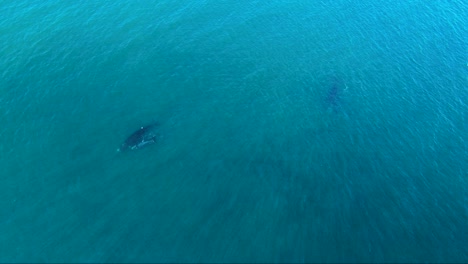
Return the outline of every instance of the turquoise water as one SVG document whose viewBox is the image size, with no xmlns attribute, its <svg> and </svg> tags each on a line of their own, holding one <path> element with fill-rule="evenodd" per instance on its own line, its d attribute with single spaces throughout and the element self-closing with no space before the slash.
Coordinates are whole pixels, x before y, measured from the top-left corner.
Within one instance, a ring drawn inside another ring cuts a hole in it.
<svg viewBox="0 0 468 264">
<path fill-rule="evenodd" d="M 463 1 L 271 1 L 46 1 L 0 1 L 0 137 L 0 262 L 468 262 L 468 53 L 467 4 Z M 160 142 L 130 153 L 115 152 L 122 142 L 139 127 L 157 121 L 160 125 Z"/>
</svg>

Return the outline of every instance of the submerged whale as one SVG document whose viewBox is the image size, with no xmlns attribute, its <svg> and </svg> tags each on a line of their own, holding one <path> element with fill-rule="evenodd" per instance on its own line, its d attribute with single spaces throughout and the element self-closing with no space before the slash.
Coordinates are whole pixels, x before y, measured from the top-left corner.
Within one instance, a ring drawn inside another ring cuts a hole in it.
<svg viewBox="0 0 468 264">
<path fill-rule="evenodd" d="M 156 143 L 157 136 L 158 136 L 156 132 L 157 125 L 158 124 L 155 123 L 142 127 L 133 133 L 128 137 L 117 151 L 135 150 L 151 144 Z"/>
<path fill-rule="evenodd" d="M 335 76 L 333 78 L 331 86 L 328 88 L 326 96 L 324 101 L 325 103 L 325 107 L 327 108 L 331 108 L 334 113 L 337 113 L 341 111 L 342 105 L 342 94 L 344 90 L 343 88 L 344 84 L 342 80 Z"/>
<path fill-rule="evenodd" d="M 334 112 L 338 112 L 338 110 L 340 103 L 340 88 L 339 81 L 335 78 L 331 86 L 328 90 L 327 93 L 325 101 L 328 106 L 332 108 Z"/>
</svg>

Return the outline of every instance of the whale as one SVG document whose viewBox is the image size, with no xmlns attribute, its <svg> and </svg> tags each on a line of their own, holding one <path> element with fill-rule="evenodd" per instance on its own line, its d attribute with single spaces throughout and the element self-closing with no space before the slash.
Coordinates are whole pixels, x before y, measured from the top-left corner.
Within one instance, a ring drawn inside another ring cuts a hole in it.
<svg viewBox="0 0 468 264">
<path fill-rule="evenodd" d="M 158 135 L 157 130 L 158 123 L 154 123 L 146 126 L 141 127 L 126 138 L 126 139 L 117 150 L 119 152 L 141 149 L 143 147 L 156 143 Z"/>
<path fill-rule="evenodd" d="M 331 111 L 336 114 L 340 112 L 343 112 L 343 93 L 347 90 L 347 86 L 344 84 L 344 80 L 343 80 L 336 76 L 333 76 L 332 79 L 331 84 L 328 88 L 324 100 L 324 104 L 325 108 L 333 110 Z"/>
<path fill-rule="evenodd" d="M 328 107 L 332 108 L 333 112 L 337 113 L 340 106 L 341 96 L 340 85 L 339 80 L 335 77 L 332 84 L 329 88 L 326 95 L 325 102 Z"/>
</svg>

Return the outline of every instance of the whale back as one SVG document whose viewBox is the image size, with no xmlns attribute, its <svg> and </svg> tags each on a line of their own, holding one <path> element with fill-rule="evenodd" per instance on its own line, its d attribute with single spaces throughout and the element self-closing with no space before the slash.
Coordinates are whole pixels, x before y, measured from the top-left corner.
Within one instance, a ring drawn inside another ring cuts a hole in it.
<svg viewBox="0 0 468 264">
<path fill-rule="evenodd" d="M 118 150 L 119 151 L 135 150 L 151 144 L 156 143 L 157 135 L 157 125 L 158 124 L 154 123 L 149 125 L 141 127 L 136 131 L 126 138 L 126 139 Z"/>
</svg>

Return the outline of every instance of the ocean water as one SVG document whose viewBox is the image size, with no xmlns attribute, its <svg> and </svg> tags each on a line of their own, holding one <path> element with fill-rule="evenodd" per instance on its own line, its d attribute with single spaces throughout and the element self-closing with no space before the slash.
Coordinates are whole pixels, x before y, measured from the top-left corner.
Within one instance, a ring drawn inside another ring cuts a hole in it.
<svg viewBox="0 0 468 264">
<path fill-rule="evenodd" d="M 343 0 L 295 1 L 148 1 L 44 1 L 0 0 L 0 262 L 468 262 L 468 8 L 466 1 L 365 1 Z M 160 137 L 156 144 L 131 152 L 119 153 L 115 150 L 135 129 L 158 121 Z"/>
</svg>

